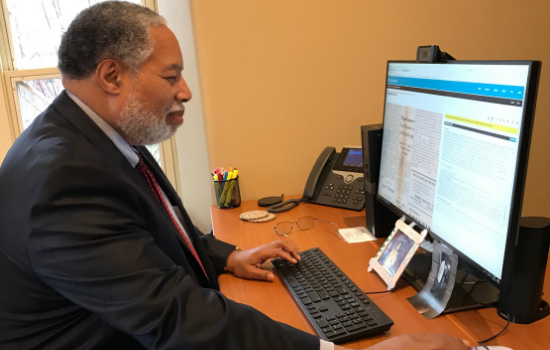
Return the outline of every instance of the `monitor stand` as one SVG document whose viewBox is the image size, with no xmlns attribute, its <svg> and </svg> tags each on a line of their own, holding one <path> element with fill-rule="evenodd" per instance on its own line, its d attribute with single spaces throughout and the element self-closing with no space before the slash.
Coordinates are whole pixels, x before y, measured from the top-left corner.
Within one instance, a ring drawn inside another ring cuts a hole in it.
<svg viewBox="0 0 550 350">
<path fill-rule="evenodd" d="M 475 276 L 473 271 L 459 261 L 456 274 L 455 285 L 449 301 L 445 309 L 442 313 L 443 314 L 472 309 L 495 307 L 499 299 L 499 290 L 490 283 Z M 432 259 L 432 253 L 417 253 L 411 260 L 401 276 L 412 285 L 416 290 L 420 291 L 423 287 L 431 269 Z"/>
</svg>

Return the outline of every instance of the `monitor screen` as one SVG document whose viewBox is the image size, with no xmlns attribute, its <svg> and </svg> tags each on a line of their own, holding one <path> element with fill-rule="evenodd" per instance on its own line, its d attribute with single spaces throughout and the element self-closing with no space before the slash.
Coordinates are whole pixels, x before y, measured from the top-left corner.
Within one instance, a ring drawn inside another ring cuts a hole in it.
<svg viewBox="0 0 550 350">
<path fill-rule="evenodd" d="M 461 254 L 477 264 L 493 282 L 501 282 L 514 191 L 526 92 L 530 69 L 529 64 L 466 63 L 456 64 L 390 63 L 388 65 L 379 186 L 379 197 L 383 203 L 414 220 Z"/>
</svg>

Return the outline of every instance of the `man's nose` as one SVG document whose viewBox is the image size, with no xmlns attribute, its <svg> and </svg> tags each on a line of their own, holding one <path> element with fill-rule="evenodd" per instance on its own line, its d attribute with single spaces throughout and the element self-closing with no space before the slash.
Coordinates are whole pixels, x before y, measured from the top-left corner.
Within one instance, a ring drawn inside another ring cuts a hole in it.
<svg viewBox="0 0 550 350">
<path fill-rule="evenodd" d="M 186 79 L 181 78 L 179 83 L 178 86 L 178 91 L 176 97 L 177 100 L 183 102 L 183 103 L 187 102 L 192 98 L 192 94 L 185 80 Z"/>
</svg>

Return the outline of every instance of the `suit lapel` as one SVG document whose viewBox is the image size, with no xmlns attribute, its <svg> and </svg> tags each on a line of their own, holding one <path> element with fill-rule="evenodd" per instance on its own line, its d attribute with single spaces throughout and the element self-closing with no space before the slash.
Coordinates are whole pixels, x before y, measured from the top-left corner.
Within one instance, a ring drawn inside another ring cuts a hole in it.
<svg viewBox="0 0 550 350">
<path fill-rule="evenodd" d="M 220 289 L 217 280 L 217 275 L 213 267 L 191 220 L 183 206 L 180 198 L 175 190 L 154 158 L 150 153 L 145 146 L 135 146 L 141 154 L 144 161 L 153 174 L 159 185 L 163 190 L 171 202 L 171 205 L 176 205 L 179 209 L 182 215 L 183 220 L 182 224 L 198 255 L 208 275 L 208 279 L 210 283 L 215 289 Z M 178 238 L 184 247 L 191 253 L 179 231 L 177 233 Z"/>
</svg>

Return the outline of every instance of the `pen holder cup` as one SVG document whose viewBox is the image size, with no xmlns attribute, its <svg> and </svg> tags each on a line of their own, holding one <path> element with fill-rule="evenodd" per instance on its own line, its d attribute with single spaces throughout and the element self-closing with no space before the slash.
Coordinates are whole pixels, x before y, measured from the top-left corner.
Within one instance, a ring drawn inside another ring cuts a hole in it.
<svg viewBox="0 0 550 350">
<path fill-rule="evenodd" d="M 239 175 L 237 178 L 229 180 L 213 181 L 216 198 L 216 203 L 220 209 L 230 209 L 239 207 L 241 204 L 241 200 L 239 184 Z"/>
</svg>

